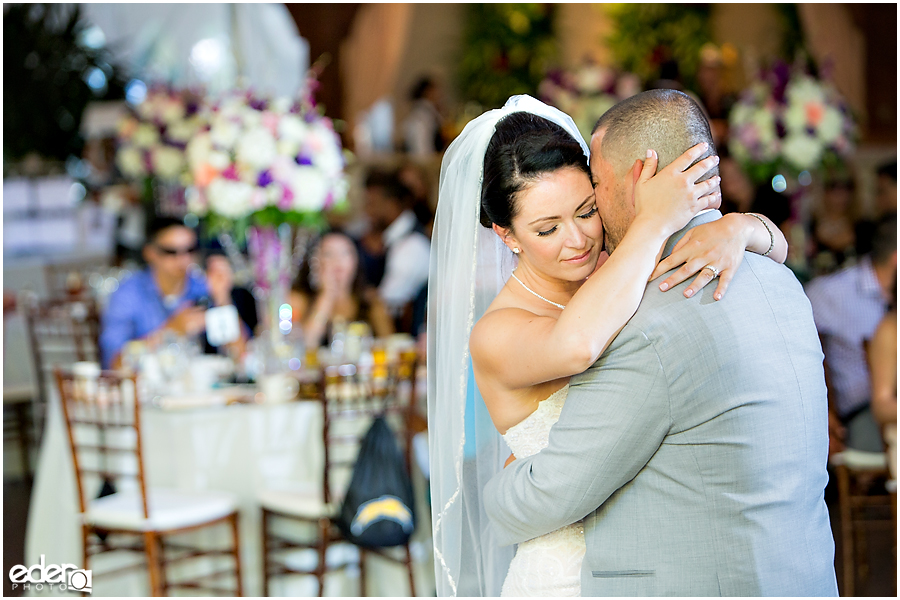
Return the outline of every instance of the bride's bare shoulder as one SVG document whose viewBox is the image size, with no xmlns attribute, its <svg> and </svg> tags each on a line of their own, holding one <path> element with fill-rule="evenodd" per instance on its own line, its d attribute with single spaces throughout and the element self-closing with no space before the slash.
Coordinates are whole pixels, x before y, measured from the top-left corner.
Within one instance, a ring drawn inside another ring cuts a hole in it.
<svg viewBox="0 0 900 600">
<path fill-rule="evenodd" d="M 536 314 L 520 307 L 495 300 L 481 318 L 474 324 L 470 337 L 470 349 L 473 359 L 477 361 L 489 359 L 496 353 L 498 348 L 502 346 L 502 342 L 508 342 L 515 333 L 522 325 L 537 319 L 548 318 Z"/>
</svg>

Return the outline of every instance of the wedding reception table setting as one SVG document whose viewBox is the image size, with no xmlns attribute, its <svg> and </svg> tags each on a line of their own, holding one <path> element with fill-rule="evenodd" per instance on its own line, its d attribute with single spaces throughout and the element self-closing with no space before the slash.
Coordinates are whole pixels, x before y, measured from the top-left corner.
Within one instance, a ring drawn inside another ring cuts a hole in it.
<svg viewBox="0 0 900 600">
<path fill-rule="evenodd" d="M 367 377 L 357 377 L 355 387 L 338 381 L 337 372 L 369 373 L 369 385 L 377 380 L 380 368 L 404 359 L 415 361 L 411 340 L 400 336 L 385 340 L 349 340 L 350 355 L 333 353 L 330 347 L 308 353 L 299 369 L 260 376 L 256 383 L 221 383 L 234 378 L 234 365 L 227 357 L 212 355 L 185 356 L 183 351 L 169 347 L 141 356 L 145 369 L 137 380 L 145 475 L 148 486 L 198 492 L 214 491 L 231 493 L 239 499 L 241 557 L 244 595 L 262 594 L 259 495 L 264 490 L 313 490 L 322 485 L 323 444 L 322 433 L 323 403 L 316 390 L 323 389 L 327 396 L 348 399 L 365 392 Z M 78 564 L 82 563 L 77 496 L 71 453 L 58 392 L 51 397 L 36 474 L 26 537 L 26 564 Z M 146 570 L 103 578 L 102 573 L 129 561 L 113 553 L 92 558 L 93 595 L 148 595 Z M 366 565 L 369 595 L 408 595 L 403 568 L 374 556 Z M 428 526 L 418 527 L 411 544 L 417 579 L 427 589 L 433 576 Z M 315 581 L 306 576 L 272 580 L 271 595 L 315 595 Z M 359 572 L 352 569 L 326 578 L 324 595 L 357 595 Z M 413 469 L 418 511 L 427 516 L 424 479 L 420 469 Z M 71 370 L 90 384 L 100 373 L 97 363 L 75 363 Z M 212 532 L 189 534 L 203 542 L 216 543 L 221 537 Z M 302 563 L 316 560 L 300 551 L 294 560 Z M 329 378 L 335 384 L 317 387 L 316 379 Z M 201 571 L 205 566 L 199 562 L 189 568 Z M 101 492 L 99 488 L 85 492 L 92 497 Z M 364 350 L 354 352 L 356 343 Z"/>
</svg>

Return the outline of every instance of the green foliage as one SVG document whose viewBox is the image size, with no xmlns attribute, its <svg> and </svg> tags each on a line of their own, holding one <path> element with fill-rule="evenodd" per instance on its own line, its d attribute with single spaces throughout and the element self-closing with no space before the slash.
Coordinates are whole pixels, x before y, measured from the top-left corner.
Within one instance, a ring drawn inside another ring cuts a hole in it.
<svg viewBox="0 0 900 600">
<path fill-rule="evenodd" d="M 532 3 L 512 4 L 467 4 L 464 31 L 463 50 L 457 73 L 460 90 L 464 100 L 477 102 L 486 109 L 501 107 L 509 96 L 517 94 L 536 94 L 539 83 L 555 59 L 558 50 L 553 31 L 553 5 Z"/>
<path fill-rule="evenodd" d="M 103 49 L 94 49 L 82 43 L 82 35 L 87 26 L 81 19 L 80 8 L 64 5 L 19 4 L 4 6 L 3 29 L 3 66 L 4 70 L 3 115 L 5 160 L 17 160 L 32 152 L 46 158 L 63 160 L 72 154 L 80 155 L 83 145 L 79 130 L 84 109 L 90 100 L 124 98 L 124 80 Z M 85 81 L 94 68 L 101 68 L 107 80 L 107 89 L 100 94 L 95 93 Z"/>
<path fill-rule="evenodd" d="M 661 77 L 660 68 L 665 61 L 674 60 L 678 65 L 682 84 L 689 88 L 695 88 L 695 78 L 700 60 L 700 51 L 704 44 L 711 41 L 710 4 L 640 4 L 618 4 L 608 5 L 607 10 L 613 22 L 613 32 L 607 40 L 617 66 L 624 71 L 636 73 L 646 86 Z"/>
<path fill-rule="evenodd" d="M 215 239 L 219 234 L 226 233 L 231 235 L 238 246 L 245 245 L 248 228 L 252 226 L 271 228 L 275 228 L 284 223 L 319 232 L 324 231 L 328 225 L 325 213 L 289 211 L 285 212 L 274 206 L 268 206 L 242 219 L 231 219 L 212 212 L 202 219 L 204 235 L 204 239 Z"/>
</svg>

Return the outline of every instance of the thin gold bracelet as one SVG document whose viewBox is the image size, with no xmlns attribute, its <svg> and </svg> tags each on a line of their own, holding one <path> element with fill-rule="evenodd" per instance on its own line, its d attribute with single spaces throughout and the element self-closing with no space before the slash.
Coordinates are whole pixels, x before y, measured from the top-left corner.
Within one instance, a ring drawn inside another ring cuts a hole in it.
<svg viewBox="0 0 900 600">
<path fill-rule="evenodd" d="M 770 245 L 767 251 L 760 256 L 767 256 L 773 251 L 774 247 L 774 235 L 772 231 L 764 219 L 759 215 L 755 213 L 749 212 L 744 214 L 752 216 L 758 219 L 764 226 L 768 233 L 770 237 Z"/>
</svg>

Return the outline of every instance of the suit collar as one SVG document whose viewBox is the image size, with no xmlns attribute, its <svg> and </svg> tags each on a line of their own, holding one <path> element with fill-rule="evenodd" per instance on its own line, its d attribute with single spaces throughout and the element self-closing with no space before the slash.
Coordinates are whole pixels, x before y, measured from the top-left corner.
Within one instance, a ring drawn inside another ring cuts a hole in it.
<svg viewBox="0 0 900 600">
<path fill-rule="evenodd" d="M 671 236 L 668 240 L 663 251 L 662 258 L 668 257 L 672 252 L 675 246 L 687 232 L 694 227 L 720 219 L 722 215 L 720 211 L 713 209 L 709 209 L 701 212 L 697 215 L 682 229 Z"/>
</svg>

